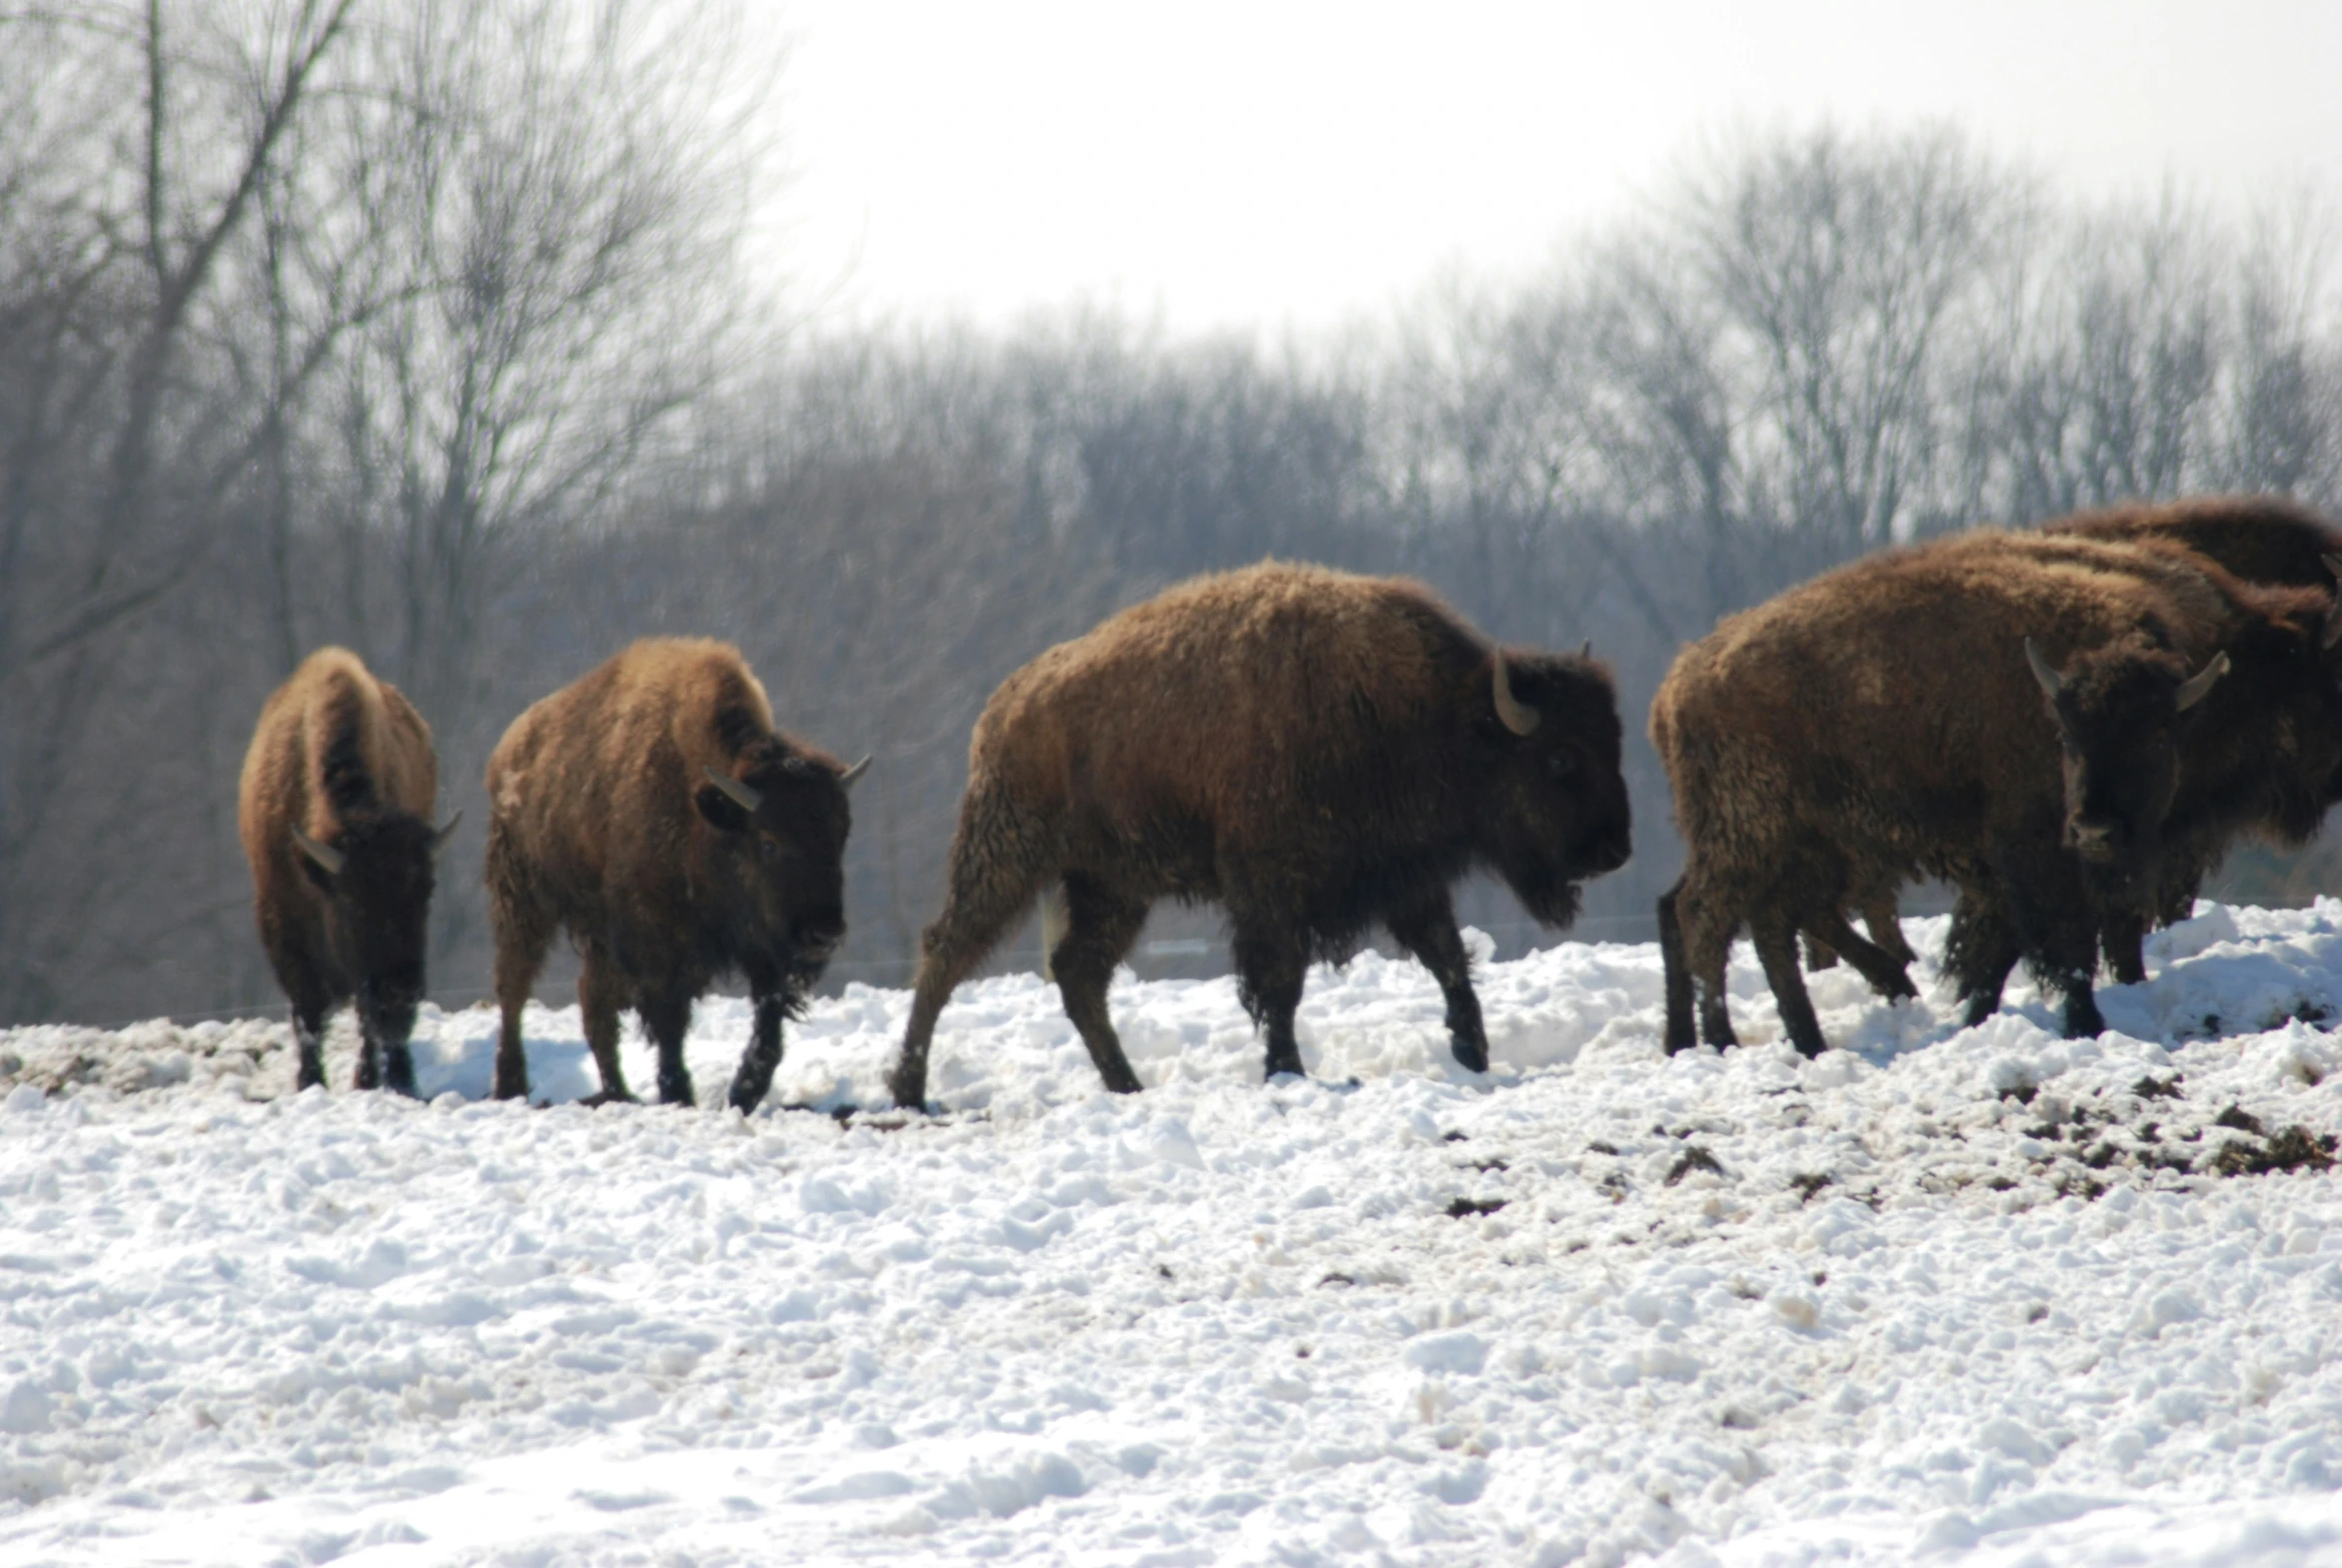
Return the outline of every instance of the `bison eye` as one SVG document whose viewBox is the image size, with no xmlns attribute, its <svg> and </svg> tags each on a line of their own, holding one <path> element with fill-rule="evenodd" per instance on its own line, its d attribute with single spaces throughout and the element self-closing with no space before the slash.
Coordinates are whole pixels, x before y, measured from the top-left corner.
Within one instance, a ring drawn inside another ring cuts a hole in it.
<svg viewBox="0 0 2342 1568">
<path fill-rule="evenodd" d="M 779 853 L 779 844 L 770 837 L 760 837 L 758 841 L 759 851 L 762 858 L 769 860 L 777 857 Z"/>
<path fill-rule="evenodd" d="M 1559 781 L 1566 782 L 1576 777 L 1580 770 L 1579 762 L 1576 757 L 1567 753 L 1554 753 L 1548 760 L 1547 769 L 1551 777 Z"/>
</svg>

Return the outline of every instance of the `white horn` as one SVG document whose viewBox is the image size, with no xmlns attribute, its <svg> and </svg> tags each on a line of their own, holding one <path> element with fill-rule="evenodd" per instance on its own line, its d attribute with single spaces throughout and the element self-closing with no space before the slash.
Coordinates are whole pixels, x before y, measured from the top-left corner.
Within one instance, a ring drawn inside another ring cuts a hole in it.
<svg viewBox="0 0 2342 1568">
<path fill-rule="evenodd" d="M 2063 679 L 2039 651 L 2029 636 L 2024 639 L 2024 648 L 2027 660 L 2033 674 L 2047 697 L 2054 701 L 2062 690 Z"/>
<path fill-rule="evenodd" d="M 759 810 L 763 798 L 762 793 L 729 776 L 710 767 L 704 769 L 709 781 L 736 804 L 752 815 Z"/>
<path fill-rule="evenodd" d="M 1535 708 L 1519 702 L 1513 697 L 1505 657 L 1500 647 L 1493 654 L 1493 690 L 1495 711 L 1506 728 L 1517 736 L 1527 736 L 1539 726 L 1541 716 Z"/>
<path fill-rule="evenodd" d="M 342 852 L 311 837 L 300 826 L 296 825 L 290 830 L 298 848 L 331 876 L 340 876 L 345 864 L 345 857 Z"/>
<path fill-rule="evenodd" d="M 871 755 L 867 755 L 838 774 L 838 781 L 842 788 L 850 789 L 868 770 L 873 759 Z"/>
<path fill-rule="evenodd" d="M 463 812 L 460 808 L 439 828 L 434 832 L 430 841 L 430 852 L 435 857 L 451 839 L 463 816 Z"/>
<path fill-rule="evenodd" d="M 2228 655 L 2222 651 L 2209 660 L 2204 667 L 2182 684 L 2176 693 L 2175 704 L 2177 711 L 2185 711 L 2201 700 L 2217 680 L 2228 671 L 2230 664 Z"/>
</svg>

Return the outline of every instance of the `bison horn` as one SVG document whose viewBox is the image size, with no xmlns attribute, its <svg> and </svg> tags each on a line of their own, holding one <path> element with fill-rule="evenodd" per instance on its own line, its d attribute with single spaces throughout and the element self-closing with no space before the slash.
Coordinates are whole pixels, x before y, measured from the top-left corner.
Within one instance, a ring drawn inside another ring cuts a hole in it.
<svg viewBox="0 0 2342 1568">
<path fill-rule="evenodd" d="M 1591 654 L 1591 639 L 1587 638 L 1583 640 L 1580 652 L 1580 658 L 1590 658 Z"/>
<path fill-rule="evenodd" d="M 2047 697 L 2054 701 L 2062 691 L 2063 679 L 2038 650 L 2029 636 L 2024 639 L 2024 651 L 2032 672 Z"/>
<path fill-rule="evenodd" d="M 2175 697 L 2176 711 L 2184 711 L 2196 704 L 2206 695 L 2211 687 L 2230 667 L 2229 655 L 2222 651 L 2209 660 L 2204 667 L 2180 686 Z"/>
<path fill-rule="evenodd" d="M 873 759 L 871 755 L 867 755 L 838 774 L 838 781 L 842 788 L 850 789 L 868 770 Z"/>
<path fill-rule="evenodd" d="M 341 851 L 310 836 L 300 826 L 296 825 L 291 829 L 293 838 L 300 851 L 311 859 L 330 876 L 339 876 L 343 870 L 346 858 Z"/>
<path fill-rule="evenodd" d="M 1517 701 L 1512 693 L 1506 660 L 1500 648 L 1493 653 L 1493 690 L 1495 711 L 1500 720 L 1511 733 L 1524 737 L 1535 731 L 1542 717 L 1535 708 Z"/>
<path fill-rule="evenodd" d="M 435 857 L 451 839 L 463 816 L 463 811 L 459 808 L 446 822 L 433 833 L 430 842 L 430 852 Z"/>
<path fill-rule="evenodd" d="M 709 766 L 705 771 L 708 779 L 725 795 L 744 810 L 752 815 L 759 810 L 763 799 L 762 793 L 748 786 L 740 781 Z"/>
</svg>

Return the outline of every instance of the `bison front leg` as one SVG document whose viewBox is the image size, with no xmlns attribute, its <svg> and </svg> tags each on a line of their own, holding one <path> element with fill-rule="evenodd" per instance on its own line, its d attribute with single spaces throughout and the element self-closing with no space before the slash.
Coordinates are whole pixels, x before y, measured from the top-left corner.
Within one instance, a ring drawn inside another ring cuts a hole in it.
<svg viewBox="0 0 2342 1568">
<path fill-rule="evenodd" d="M 694 1088 L 684 1056 L 684 1044 L 693 1007 L 693 995 L 689 990 L 673 989 L 643 996 L 638 1003 L 638 1014 L 656 1049 L 659 1096 L 662 1104 L 691 1106 L 696 1104 Z"/>
<path fill-rule="evenodd" d="M 1234 953 L 1240 1002 L 1265 1034 L 1264 1077 L 1272 1079 L 1280 1075 L 1305 1076 L 1294 1032 L 1294 1017 L 1302 993 L 1306 967 L 1305 954 L 1287 933 L 1292 927 L 1288 922 L 1263 920 L 1256 924 L 1240 921 L 1235 932 Z"/>
<path fill-rule="evenodd" d="M 326 1086 L 326 1079 L 322 1047 L 322 1041 L 328 1010 L 325 1006 L 296 1002 L 293 1007 L 293 1023 L 297 1055 L 297 1090 Z"/>
<path fill-rule="evenodd" d="M 1050 956 L 1065 1009 L 1085 1043 L 1105 1087 L 1112 1093 L 1136 1093 L 1143 1087 L 1127 1058 L 1112 1025 L 1107 999 L 1113 973 L 1136 939 L 1148 915 L 1147 903 L 1114 895 L 1085 878 L 1068 877 L 1065 884 L 1067 930 Z"/>
<path fill-rule="evenodd" d="M 729 1104 L 744 1115 L 752 1113 L 767 1095 L 783 1053 L 783 1024 L 788 1008 L 788 995 L 767 984 L 759 984 L 752 976 L 754 1019 L 750 1043 L 740 1062 L 729 1093 Z"/>
<path fill-rule="evenodd" d="M 1471 982 L 1469 956 L 1464 947 L 1449 901 L 1443 889 L 1436 900 L 1392 915 L 1385 921 L 1394 939 L 1428 969 L 1441 988 L 1446 1006 L 1445 1022 L 1449 1032 L 1453 1059 L 1470 1073 L 1486 1073 L 1489 1065 L 1488 1047 L 1480 1008 Z"/>
<path fill-rule="evenodd" d="M 1773 991 L 1786 1034 L 1802 1055 L 1814 1059 L 1828 1050 L 1798 963 L 1795 920 L 1784 910 L 1777 907 L 1759 910 L 1751 919 L 1751 933 L 1757 955 Z"/>
</svg>

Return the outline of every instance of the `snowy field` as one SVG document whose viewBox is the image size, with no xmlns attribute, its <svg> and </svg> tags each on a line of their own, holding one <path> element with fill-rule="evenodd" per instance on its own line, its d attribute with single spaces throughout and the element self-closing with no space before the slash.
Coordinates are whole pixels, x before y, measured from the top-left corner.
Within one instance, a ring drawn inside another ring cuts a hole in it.
<svg viewBox="0 0 2342 1568">
<path fill-rule="evenodd" d="M 1833 1053 L 1810 1065 L 1785 1048 L 1746 948 L 1732 978 L 1747 1048 L 1664 1057 L 1655 948 L 1569 945 L 1482 971 L 1495 1071 L 1477 1080 L 1452 1067 L 1429 978 L 1373 955 L 1312 976 L 1299 1027 L 1314 1081 L 1267 1087 L 1229 982 L 1119 984 L 1113 1002 L 1147 1094 L 1110 1100 L 1047 988 L 1017 976 L 965 989 L 937 1035 L 936 1120 L 886 1112 L 880 1083 L 908 996 L 855 986 L 793 1030 L 772 1103 L 761 1113 L 488 1105 L 493 1016 L 426 1012 L 415 1041 L 424 1105 L 351 1093 L 347 1025 L 327 1093 L 296 1095 L 282 1024 L 0 1033 L 0 1563 L 24 1564 L 1421 1563 L 2297 1563 L 2342 1562 L 2342 1188 L 2324 1169 L 2342 1115 L 2342 902 L 2290 913 L 2212 908 L 2149 943 L 2150 984 L 2100 993 L 2113 1033 L 2065 1043 L 2029 988 L 1981 1029 L 1958 1031 L 1946 1002 L 1882 1006 L 1844 969 L 1814 978 Z M 573 1008 L 529 1017 L 536 1088 L 562 1102 L 594 1088 Z M 748 1027 L 743 1003 L 703 1007 L 690 1055 L 703 1095 L 719 1099 Z M 1932 968 L 1944 922 L 1909 926 Z M 653 1083 L 648 1052 L 629 1040 L 632 1081 Z"/>
</svg>

